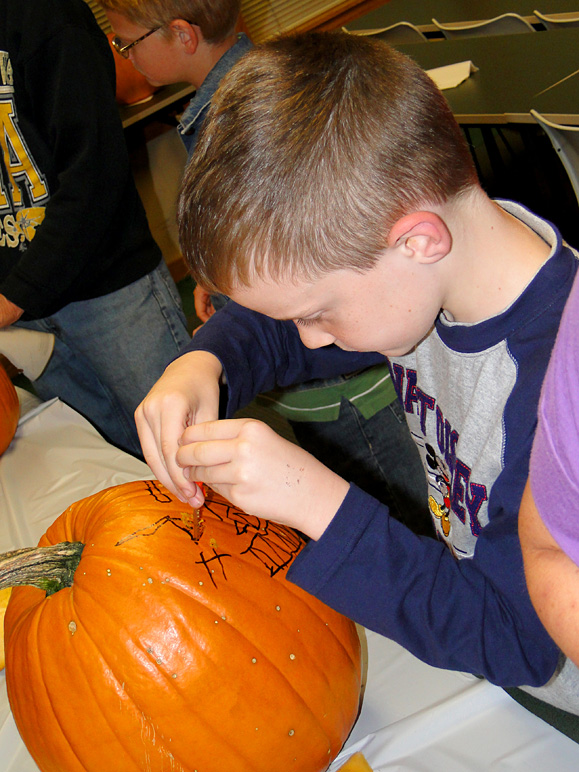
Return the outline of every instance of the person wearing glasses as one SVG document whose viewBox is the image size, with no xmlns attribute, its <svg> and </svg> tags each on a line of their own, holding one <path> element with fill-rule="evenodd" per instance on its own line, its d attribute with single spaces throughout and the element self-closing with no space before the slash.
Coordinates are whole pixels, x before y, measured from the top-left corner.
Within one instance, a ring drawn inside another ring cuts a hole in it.
<svg viewBox="0 0 579 772">
<path fill-rule="evenodd" d="M 55 337 L 54 351 L 43 373 L 32 384 L 41 399 L 58 397 L 90 420 L 110 442 L 133 454 L 142 455 L 134 420 L 134 410 L 180 348 L 190 339 L 179 295 L 149 228 L 144 210 L 133 179 L 115 95 L 114 53 L 84 0 L 0 0 L 0 328 L 12 325 L 52 333 Z"/>
<path fill-rule="evenodd" d="M 145 0 L 136 4 L 130 0 L 103 0 L 102 4 L 115 33 L 111 44 L 122 58 L 130 59 L 135 68 L 144 75 L 151 84 L 158 86 L 181 82 L 191 83 L 197 91 L 179 120 L 178 131 L 190 158 L 194 151 L 199 133 L 213 96 L 222 78 L 253 45 L 245 33 L 236 31 L 240 12 L 240 0 L 218 0 L 210 4 L 196 0 Z M 214 310 L 210 295 L 198 286 L 195 291 L 195 309 L 200 321 L 206 321 Z"/>
</svg>

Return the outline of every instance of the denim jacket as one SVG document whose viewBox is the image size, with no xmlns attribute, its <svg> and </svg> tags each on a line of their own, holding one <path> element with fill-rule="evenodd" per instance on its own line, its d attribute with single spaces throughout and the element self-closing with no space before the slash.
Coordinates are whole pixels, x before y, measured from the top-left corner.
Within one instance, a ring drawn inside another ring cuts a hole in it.
<svg viewBox="0 0 579 772">
<path fill-rule="evenodd" d="M 253 45 L 249 39 L 244 33 L 239 33 L 237 42 L 222 56 L 209 73 L 183 113 L 178 127 L 178 131 L 184 143 L 190 158 L 195 148 L 199 132 L 209 107 L 210 102 L 222 79 L 233 66 Z"/>
</svg>

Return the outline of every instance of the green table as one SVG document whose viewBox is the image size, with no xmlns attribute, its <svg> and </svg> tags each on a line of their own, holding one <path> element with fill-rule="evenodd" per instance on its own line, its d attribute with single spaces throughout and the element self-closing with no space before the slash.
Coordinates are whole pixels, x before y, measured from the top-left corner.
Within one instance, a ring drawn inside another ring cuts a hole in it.
<svg viewBox="0 0 579 772">
<path fill-rule="evenodd" d="M 533 108 L 551 115 L 557 115 L 558 122 L 576 125 L 579 108 L 579 77 L 570 78 L 554 88 L 549 88 L 579 68 L 579 27 L 524 35 L 513 35 L 450 40 L 404 45 L 397 48 L 414 58 L 425 70 L 470 59 L 480 69 L 457 87 L 443 92 L 460 124 L 479 124 L 534 123 L 529 111 Z"/>
<path fill-rule="evenodd" d="M 350 30 L 375 29 L 385 27 L 400 21 L 410 22 L 417 26 L 425 33 L 437 30 L 432 23 L 433 17 L 442 23 L 451 22 L 476 21 L 495 17 L 508 12 L 518 13 L 532 23 L 539 22 L 532 14 L 535 9 L 545 14 L 571 12 L 579 12 L 579 0 L 469 0 L 435 0 L 389 0 L 391 1 L 345 25 Z"/>
<path fill-rule="evenodd" d="M 533 97 L 531 107 L 553 122 L 563 124 L 579 126 L 579 70 L 571 76 L 553 86 L 546 91 Z"/>
</svg>

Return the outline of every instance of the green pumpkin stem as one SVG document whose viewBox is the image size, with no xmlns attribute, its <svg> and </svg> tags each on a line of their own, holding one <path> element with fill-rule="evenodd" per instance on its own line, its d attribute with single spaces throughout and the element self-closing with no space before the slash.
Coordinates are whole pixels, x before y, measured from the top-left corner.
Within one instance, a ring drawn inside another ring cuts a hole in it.
<svg viewBox="0 0 579 772">
<path fill-rule="evenodd" d="M 22 585 L 32 585 L 46 591 L 47 595 L 51 595 L 66 587 L 71 586 L 75 572 L 79 564 L 84 546 L 81 542 L 64 542 L 53 546 L 20 549 L 0 555 L 0 589 Z"/>
</svg>

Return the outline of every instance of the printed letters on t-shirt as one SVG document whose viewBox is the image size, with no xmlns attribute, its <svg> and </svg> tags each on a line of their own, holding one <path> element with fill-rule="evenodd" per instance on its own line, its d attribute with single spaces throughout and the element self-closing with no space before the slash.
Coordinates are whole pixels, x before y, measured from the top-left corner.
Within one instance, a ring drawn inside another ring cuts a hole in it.
<svg viewBox="0 0 579 772">
<path fill-rule="evenodd" d="M 25 248 L 32 239 L 45 214 L 45 205 L 49 197 L 48 186 L 31 154 L 19 126 L 14 95 L 14 88 L 11 63 L 7 52 L 0 50 L 0 247 Z"/>
</svg>

